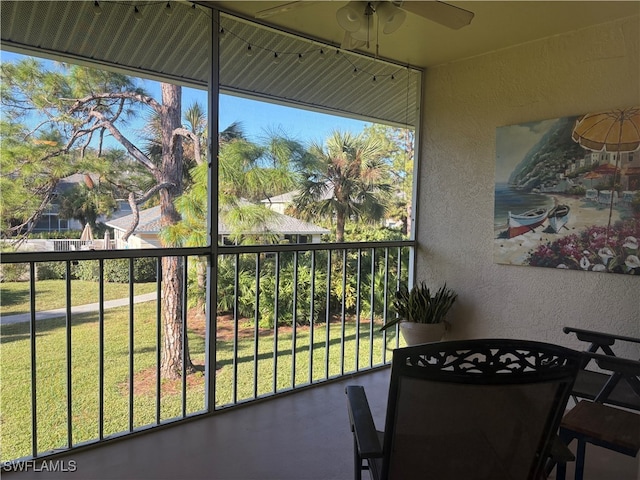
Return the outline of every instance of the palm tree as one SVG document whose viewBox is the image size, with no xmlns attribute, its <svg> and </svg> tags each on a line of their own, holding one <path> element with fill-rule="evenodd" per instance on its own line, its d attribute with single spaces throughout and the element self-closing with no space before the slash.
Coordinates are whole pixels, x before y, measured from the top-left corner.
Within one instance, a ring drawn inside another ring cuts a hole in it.
<svg viewBox="0 0 640 480">
<path fill-rule="evenodd" d="M 386 210 L 388 193 L 391 189 L 387 164 L 383 161 L 384 149 L 381 143 L 375 139 L 346 132 L 335 131 L 326 141 L 324 146 L 316 144 L 311 145 L 310 152 L 315 159 L 308 167 L 298 195 L 294 199 L 295 208 L 299 216 L 309 220 L 320 218 L 336 219 L 336 242 L 343 242 L 346 219 L 379 220 L 383 218 Z"/>
<path fill-rule="evenodd" d="M 62 193 L 59 197 L 59 216 L 63 219 L 74 219 L 79 221 L 83 228 L 89 223 L 95 230 L 97 218 L 101 215 L 109 215 L 115 211 L 117 206 L 111 192 L 101 184 L 95 185 L 92 182 L 88 184 L 78 184 L 74 186 L 69 190 Z M 91 178 L 88 174 L 85 178 Z"/>
<path fill-rule="evenodd" d="M 219 213 L 222 220 L 233 231 L 232 236 L 238 239 L 242 238 L 245 243 L 252 240 L 244 234 L 248 231 L 254 231 L 256 226 L 264 225 L 274 215 L 271 210 L 258 203 L 260 200 L 292 190 L 299 181 L 298 173 L 307 156 L 306 151 L 299 142 L 290 139 L 283 135 L 273 134 L 266 139 L 265 145 L 259 145 L 242 138 L 231 139 L 224 144 L 221 140 L 218 163 Z M 273 237 L 266 231 L 263 239 L 253 238 L 253 241 L 270 241 Z"/>
<path fill-rule="evenodd" d="M 295 183 L 295 173 L 292 165 L 296 163 L 302 147 L 295 142 L 281 138 L 271 138 L 266 146 L 261 146 L 246 140 L 239 123 L 233 123 L 219 135 L 218 176 L 218 212 L 220 220 L 231 229 L 231 238 L 235 241 L 272 243 L 276 237 L 270 232 L 266 231 L 259 237 L 254 235 L 246 236 L 246 232 L 255 230 L 256 226 L 264 225 L 276 214 L 261 204 L 250 201 L 264 198 L 268 194 L 278 194 L 292 188 Z M 181 216 L 181 221 L 161 231 L 161 236 L 166 244 L 177 246 L 201 246 L 207 243 L 207 197 L 209 169 L 207 163 L 200 163 L 190 171 L 192 183 L 176 201 L 175 205 Z M 205 293 L 206 263 L 203 258 L 196 266 L 198 292 Z M 203 296 L 199 296 L 199 310 L 204 311 Z"/>
<path fill-rule="evenodd" d="M 218 202 L 220 219 L 233 231 L 232 236 L 240 238 L 248 231 L 253 230 L 255 226 L 265 224 L 274 213 L 257 202 L 266 196 L 278 194 L 289 190 L 296 185 L 296 165 L 304 150 L 297 142 L 281 138 L 271 138 L 265 147 L 246 140 L 238 128 L 238 123 L 233 123 L 231 137 L 226 130 L 220 134 L 220 146 L 218 158 Z M 176 202 L 176 206 L 182 216 L 182 221 L 162 232 L 163 239 L 170 245 L 199 246 L 206 244 L 208 166 L 203 163 L 192 169 L 190 173 L 193 182 Z"/>
<path fill-rule="evenodd" d="M 237 139 L 246 139 L 245 133 L 242 126 L 241 122 L 236 121 L 232 123 L 219 134 L 219 140 L 220 144 L 225 144 Z"/>
</svg>

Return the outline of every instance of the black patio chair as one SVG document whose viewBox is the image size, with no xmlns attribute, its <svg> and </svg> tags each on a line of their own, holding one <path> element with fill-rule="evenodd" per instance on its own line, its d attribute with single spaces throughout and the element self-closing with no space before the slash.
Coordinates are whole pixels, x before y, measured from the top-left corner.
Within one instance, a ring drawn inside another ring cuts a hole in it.
<svg viewBox="0 0 640 480">
<path fill-rule="evenodd" d="M 620 385 L 630 389 L 628 400 L 632 400 L 640 381 L 640 362 L 607 354 L 603 355 L 583 351 L 584 365 L 593 360 L 608 379 L 593 400 L 580 400 L 563 418 L 560 424 L 559 434 L 563 444 L 568 445 L 575 439 L 577 443 L 576 447 L 574 480 L 582 480 L 584 475 L 587 443 L 633 457 L 640 451 L 640 412 L 631 408 L 619 408 L 617 405 L 626 398 Z M 566 470 L 564 462 L 558 461 L 556 480 L 565 480 Z M 620 393 L 617 397 L 613 396 L 616 392 Z"/>
<path fill-rule="evenodd" d="M 640 411 L 640 380 L 638 370 L 624 368 L 625 361 L 611 364 L 607 363 L 611 359 L 596 355 L 589 356 L 589 354 L 603 354 L 609 357 L 618 358 L 613 349 L 614 345 L 627 346 L 640 344 L 640 338 L 568 327 L 564 327 L 563 331 L 567 334 L 575 334 L 578 339 L 588 344 L 585 349 L 586 353 L 584 366 L 579 372 L 572 391 L 572 395 L 576 403 L 583 399 L 633 410 Z"/>
<path fill-rule="evenodd" d="M 580 364 L 580 353 L 558 346 L 531 341 L 500 339 L 475 340 L 432 343 L 394 350 L 384 432 L 377 432 L 363 387 L 350 385 L 346 389 L 350 421 L 354 437 L 355 463 L 355 479 L 360 480 L 362 470 L 368 469 L 373 479 L 415 479 L 460 480 L 538 479 L 545 477 L 544 466 L 556 442 L 556 433 Z"/>
</svg>

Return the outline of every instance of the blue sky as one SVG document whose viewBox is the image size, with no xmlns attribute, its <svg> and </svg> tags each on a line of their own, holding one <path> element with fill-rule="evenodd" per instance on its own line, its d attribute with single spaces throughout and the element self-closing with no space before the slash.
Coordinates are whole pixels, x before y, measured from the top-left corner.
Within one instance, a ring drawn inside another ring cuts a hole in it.
<svg viewBox="0 0 640 480">
<path fill-rule="evenodd" d="M 270 131 L 284 132 L 291 138 L 307 143 L 314 141 L 321 142 L 329 136 L 336 129 L 360 133 L 368 123 L 362 120 L 356 120 L 263 102 L 227 95 L 221 95 L 220 100 L 219 127 L 224 129 L 234 122 L 240 122 L 247 137 L 251 140 L 259 143 Z M 206 91 L 183 87 L 183 112 L 197 100 L 206 109 L 207 101 Z M 160 99 L 160 92 L 159 83 L 149 80 L 140 79 L 141 86 L 156 99 Z M 19 60 L 22 56 L 8 52 L 2 50 L 1 55 L 2 62 L 11 62 Z M 133 129 L 140 128 L 144 120 L 140 119 L 132 124 Z M 52 61 L 40 59 L 46 65 L 54 66 Z"/>
<path fill-rule="evenodd" d="M 305 142 L 325 140 L 335 129 L 346 130 L 356 133 L 361 132 L 369 123 L 362 120 L 357 120 L 288 107 L 276 104 L 248 99 L 242 97 L 227 95 L 220 95 L 219 129 L 223 130 L 234 122 L 240 122 L 246 135 L 250 140 L 259 142 L 270 131 L 286 132 L 289 137 Z M 206 92 L 188 88 L 183 88 L 183 111 L 196 101 L 205 107 L 207 101 Z M 156 82 L 144 80 L 144 86 L 155 98 L 159 98 L 159 88 Z"/>
<path fill-rule="evenodd" d="M 346 130 L 356 133 L 361 132 L 368 123 L 361 120 L 355 120 L 267 103 L 254 101 L 238 97 L 223 95 L 220 99 L 220 111 L 219 120 L 221 129 L 225 128 L 234 121 L 241 121 L 246 133 L 252 140 L 259 140 L 265 133 L 265 129 L 276 129 L 287 133 L 291 137 L 305 142 L 325 140 L 335 129 Z"/>
</svg>

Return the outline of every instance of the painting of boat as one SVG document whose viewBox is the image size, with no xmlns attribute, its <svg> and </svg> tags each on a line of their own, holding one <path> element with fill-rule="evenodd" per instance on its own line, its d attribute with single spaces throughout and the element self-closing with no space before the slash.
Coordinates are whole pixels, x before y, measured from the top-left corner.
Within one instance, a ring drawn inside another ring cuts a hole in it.
<svg viewBox="0 0 640 480">
<path fill-rule="evenodd" d="M 569 217 L 570 207 L 567 205 L 557 205 L 549 211 L 548 218 L 549 227 L 553 233 L 559 233 L 560 229 L 564 227 L 568 221 Z"/>
<path fill-rule="evenodd" d="M 537 208 L 525 212 L 521 214 L 513 214 L 508 211 L 508 238 L 512 238 L 516 236 L 521 235 L 529 231 L 533 231 L 537 227 L 544 223 L 547 218 L 549 210 L 542 208 Z"/>
</svg>

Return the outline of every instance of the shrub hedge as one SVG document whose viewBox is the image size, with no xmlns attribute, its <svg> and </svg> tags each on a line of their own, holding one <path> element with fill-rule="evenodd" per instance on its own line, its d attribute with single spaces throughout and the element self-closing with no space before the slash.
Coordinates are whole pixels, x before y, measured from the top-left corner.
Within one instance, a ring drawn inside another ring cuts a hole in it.
<svg viewBox="0 0 640 480">
<path fill-rule="evenodd" d="M 129 259 L 108 259 L 104 261 L 104 270 L 103 274 L 105 282 L 120 283 L 129 283 Z M 96 259 L 87 261 L 74 261 L 71 265 L 71 278 L 87 281 L 99 281 L 99 263 Z M 147 282 L 156 281 L 156 258 L 136 258 L 133 262 L 134 266 L 133 275 L 135 282 Z M 64 279 L 66 275 L 66 266 L 65 262 L 45 262 L 37 264 L 37 280 Z"/>
</svg>

